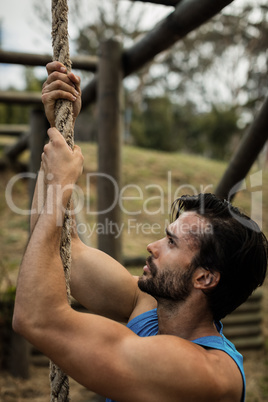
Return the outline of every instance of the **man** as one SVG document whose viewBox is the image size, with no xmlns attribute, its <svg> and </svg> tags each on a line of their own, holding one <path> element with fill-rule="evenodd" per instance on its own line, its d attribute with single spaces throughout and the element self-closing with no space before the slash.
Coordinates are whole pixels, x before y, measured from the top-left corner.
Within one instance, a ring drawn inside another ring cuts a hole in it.
<svg viewBox="0 0 268 402">
<path fill-rule="evenodd" d="M 240 402 L 245 398 L 245 383 L 241 356 L 222 334 L 220 319 L 240 305 L 265 278 L 267 263 L 267 241 L 255 223 L 228 204 L 209 194 L 192 197 L 182 197 L 174 203 L 173 211 L 175 219 L 167 228 L 165 238 L 148 245 L 147 249 L 150 255 L 146 262 L 143 275 L 139 278 L 133 278 L 119 263 L 100 251 L 85 246 L 74 231 L 72 242 L 71 292 L 74 297 L 94 314 L 82 314 L 73 310 L 67 303 L 64 277 L 59 252 L 61 229 L 58 224 L 58 220 L 71 195 L 71 188 L 76 182 L 82 171 L 83 157 L 78 147 L 71 151 L 55 127 L 48 130 L 50 141 L 44 148 L 42 159 L 42 169 L 47 180 L 44 205 L 40 215 L 32 215 L 32 234 L 21 265 L 18 283 L 13 323 L 14 328 L 78 382 L 98 393 L 119 402 L 211 401 Z M 78 78 L 71 73 L 67 75 L 64 67 L 57 62 L 47 64 L 48 78 L 43 88 L 43 101 L 50 124 L 54 127 L 54 104 L 58 97 L 74 101 L 74 120 L 80 111 L 80 83 Z M 67 188 L 60 197 L 57 188 Z M 34 211 L 37 197 L 35 193 L 33 204 Z M 129 323 L 125 327 L 116 321 Z"/>
</svg>

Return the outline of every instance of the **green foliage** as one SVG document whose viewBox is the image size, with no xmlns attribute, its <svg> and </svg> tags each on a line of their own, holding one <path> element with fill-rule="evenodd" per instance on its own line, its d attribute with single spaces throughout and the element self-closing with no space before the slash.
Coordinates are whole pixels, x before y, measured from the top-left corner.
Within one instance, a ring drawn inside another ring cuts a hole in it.
<svg viewBox="0 0 268 402">
<path fill-rule="evenodd" d="M 0 104 L 0 120 L 1 124 L 27 124 L 29 120 L 29 107 L 22 106 L 14 104 Z"/>
<path fill-rule="evenodd" d="M 14 286 L 10 286 L 4 293 L 0 294 L 0 320 L 1 320 L 9 326 L 11 326 L 13 313 L 15 298 L 16 293 L 16 289 Z"/>
<path fill-rule="evenodd" d="M 239 132 L 237 125 L 238 116 L 235 108 L 222 109 L 214 105 L 210 112 L 202 113 L 197 113 L 192 103 L 189 103 L 183 107 L 172 103 L 168 97 L 160 97 L 152 99 L 147 98 L 143 105 L 143 110 L 134 108 L 131 126 L 131 133 L 134 139 L 136 145 L 146 148 L 151 148 L 166 151 L 174 151 L 182 149 L 188 152 L 195 153 L 217 159 L 226 159 L 230 156 L 232 140 Z"/>
<path fill-rule="evenodd" d="M 35 76 L 34 69 L 30 67 L 26 67 L 28 68 L 25 68 L 25 90 L 31 92 L 41 92 L 44 79 L 39 79 Z"/>
<path fill-rule="evenodd" d="M 237 116 L 236 109 L 232 108 L 224 110 L 220 110 L 214 105 L 210 112 L 194 115 L 189 122 L 188 127 L 189 130 L 185 139 L 186 150 L 197 153 L 216 159 L 228 159 L 232 152 L 231 146 L 232 144 L 232 140 L 235 136 L 240 134 L 237 124 Z"/>
<path fill-rule="evenodd" d="M 250 111 L 259 106 L 259 100 L 263 101 L 266 97 L 267 69 L 267 54 L 268 37 L 267 0 L 256 0 L 252 2 L 245 0 L 239 4 L 235 2 L 207 22 L 178 42 L 166 52 L 161 63 L 166 67 L 166 71 L 173 71 L 172 77 L 168 75 L 159 78 L 166 91 L 170 91 L 184 100 L 193 100 L 193 92 L 197 106 L 207 106 L 217 102 L 224 97 L 230 104 L 246 106 Z M 174 85 L 174 75 L 178 78 Z"/>
<path fill-rule="evenodd" d="M 12 282 L 10 276 L 10 271 L 11 265 L 7 265 L 4 256 L 0 262 L 0 323 L 3 322 L 9 326 L 11 326 L 14 305 L 16 292 L 16 286 Z M 1 237 L 5 234 L 4 230 L 0 235 Z M 16 268 L 18 265 L 16 263 Z"/>
<path fill-rule="evenodd" d="M 237 119 L 246 126 L 248 116 L 253 114 L 266 95 L 267 66 L 266 57 L 268 32 L 267 17 L 268 7 L 265 0 L 257 0 L 253 2 L 246 0 L 239 5 L 233 4 L 185 37 L 139 70 L 132 81 L 132 90 L 126 94 L 126 104 L 134 104 L 130 130 L 135 144 L 143 147 L 169 151 L 182 149 L 188 152 L 199 153 L 213 158 L 226 159 L 230 156 L 234 138 L 241 136 L 237 126 Z M 71 15 L 76 19 L 78 33 L 75 43 L 78 54 L 98 54 L 101 41 L 112 37 L 121 38 L 124 48 L 132 46 L 146 31 L 142 23 L 148 15 L 145 4 L 130 3 L 126 5 L 119 0 L 112 0 L 99 2 L 90 16 L 90 20 L 85 20 L 81 1 L 74 0 Z M 44 7 L 36 0 L 39 10 L 40 19 L 47 21 L 44 17 Z M 158 96 L 154 99 L 148 96 L 153 90 Z M 242 119 L 246 111 L 246 120 Z"/>
<path fill-rule="evenodd" d="M 94 20 L 81 27 L 76 42 L 76 46 L 78 54 L 98 54 L 100 43 L 103 40 L 116 37 L 122 39 L 127 46 L 133 44 L 134 40 L 145 32 L 141 27 L 142 20 L 144 19 L 144 13 L 142 8 L 138 9 L 136 3 L 130 3 L 127 5 L 122 6 L 121 0 L 110 0 L 97 3 L 95 10 L 97 14 Z M 81 14 L 80 5 L 77 3 L 76 11 L 77 15 Z"/>
<path fill-rule="evenodd" d="M 0 124 L 27 124 L 29 121 L 29 117 L 31 106 L 20 105 L 14 104 L 6 104 L 0 103 Z M 39 80 L 34 73 L 34 69 L 28 66 L 25 70 L 25 90 L 31 92 L 41 92 L 43 80 Z M 14 91 L 16 90 L 12 87 L 7 90 Z"/>
<path fill-rule="evenodd" d="M 2 295 L 1 300 L 4 302 L 14 302 L 15 300 L 16 291 L 16 287 L 14 286 L 10 286 Z"/>
<path fill-rule="evenodd" d="M 147 98 L 143 104 L 143 109 L 142 111 L 135 107 L 133 115 L 133 120 L 131 126 L 131 133 L 135 141 L 138 146 L 166 151 L 176 151 L 179 147 L 179 143 L 174 122 L 173 105 L 168 97 L 158 97 L 156 98 Z"/>
</svg>

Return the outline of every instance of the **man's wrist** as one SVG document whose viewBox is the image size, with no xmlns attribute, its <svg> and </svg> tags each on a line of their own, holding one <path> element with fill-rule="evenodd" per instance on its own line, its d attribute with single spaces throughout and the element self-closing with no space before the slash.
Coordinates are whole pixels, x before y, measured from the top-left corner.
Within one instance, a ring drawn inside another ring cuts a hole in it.
<svg viewBox="0 0 268 402">
<path fill-rule="evenodd" d="M 67 206 L 72 194 L 72 190 L 71 186 L 67 188 L 62 186 L 58 184 L 49 184 L 47 187 L 47 194 L 44 212 L 49 215 L 54 215 L 56 222 L 56 226 L 62 226 L 65 213 Z"/>
</svg>

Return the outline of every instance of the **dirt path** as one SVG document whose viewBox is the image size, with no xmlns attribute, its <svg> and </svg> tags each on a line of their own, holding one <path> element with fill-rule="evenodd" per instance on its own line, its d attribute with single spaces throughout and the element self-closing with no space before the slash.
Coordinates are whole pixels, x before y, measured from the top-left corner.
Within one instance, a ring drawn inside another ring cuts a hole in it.
<svg viewBox="0 0 268 402">
<path fill-rule="evenodd" d="M 42 402 L 49 402 L 50 398 L 49 371 L 48 367 L 37 367 L 32 365 L 30 369 L 30 379 L 26 380 L 14 378 L 6 372 L 0 373 L 0 402 L 23 402 L 27 401 Z M 100 402 L 105 400 L 97 396 L 70 378 L 70 393 L 71 401 L 76 402 Z"/>
</svg>

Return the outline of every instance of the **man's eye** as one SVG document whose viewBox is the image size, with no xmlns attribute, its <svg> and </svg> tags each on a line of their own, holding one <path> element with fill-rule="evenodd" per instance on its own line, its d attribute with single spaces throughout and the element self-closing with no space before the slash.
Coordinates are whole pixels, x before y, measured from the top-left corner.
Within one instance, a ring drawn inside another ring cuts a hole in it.
<svg viewBox="0 0 268 402">
<path fill-rule="evenodd" d="M 173 245 L 174 244 L 175 244 L 173 239 L 170 237 L 168 239 L 168 243 Z"/>
</svg>

